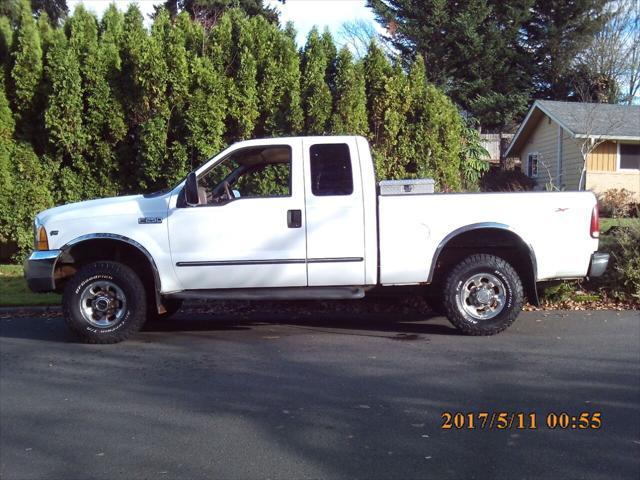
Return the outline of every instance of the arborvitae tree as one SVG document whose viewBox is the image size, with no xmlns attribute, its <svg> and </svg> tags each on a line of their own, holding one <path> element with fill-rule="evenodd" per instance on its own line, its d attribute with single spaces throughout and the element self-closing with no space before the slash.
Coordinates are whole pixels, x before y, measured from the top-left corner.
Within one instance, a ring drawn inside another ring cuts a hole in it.
<svg viewBox="0 0 640 480">
<path fill-rule="evenodd" d="M 53 40 L 54 28 L 51 24 L 49 19 L 47 13 L 43 11 L 39 17 L 37 23 L 40 35 L 43 59 L 45 59 L 49 48 Z"/>
<path fill-rule="evenodd" d="M 115 195 L 119 190 L 117 179 L 118 163 L 116 147 L 125 134 L 124 114 L 120 103 L 116 97 L 109 81 L 114 62 L 118 61 L 117 51 L 114 51 L 114 44 L 109 41 L 99 41 L 97 20 L 94 15 L 79 6 L 66 24 L 70 39 L 70 45 L 74 50 L 80 61 L 80 70 L 82 79 L 84 132 L 86 136 L 86 150 L 84 155 L 89 167 L 89 175 L 92 181 L 87 181 L 86 185 L 92 184 L 94 189 L 93 196 Z"/>
<path fill-rule="evenodd" d="M 11 240 L 10 231 L 8 227 L 11 217 L 11 212 L 10 208 L 11 204 L 12 192 L 14 185 L 13 177 L 11 173 L 11 157 L 14 147 L 13 136 L 15 124 L 8 100 L 5 93 L 4 82 L 4 75 L 0 72 L 0 242 L 7 242 Z"/>
<path fill-rule="evenodd" d="M 407 123 L 407 115 L 412 103 L 412 93 L 407 76 L 398 62 L 390 72 L 381 77 L 383 84 L 377 92 L 373 89 L 371 103 L 375 111 L 375 116 L 381 122 L 375 131 L 376 133 L 373 143 L 376 168 L 378 179 L 399 179 L 408 177 L 407 169 L 408 159 L 414 155 Z M 382 71 L 387 71 L 386 67 L 382 67 Z"/>
<path fill-rule="evenodd" d="M 333 134 L 356 135 L 366 135 L 368 129 L 366 104 L 365 85 L 362 62 L 354 63 L 352 54 L 345 45 L 337 56 L 335 85 L 336 95 L 335 109 L 332 120 L 332 130 Z"/>
<path fill-rule="evenodd" d="M 13 61 L 11 72 L 11 86 L 13 109 L 17 119 L 16 132 L 19 137 L 28 141 L 33 140 L 36 132 L 35 125 L 39 125 L 38 94 L 41 84 L 43 70 L 41 42 L 38 28 L 32 14 L 28 0 L 21 0 L 19 4 L 19 14 L 12 55 Z"/>
<path fill-rule="evenodd" d="M 117 80 L 117 91 L 123 105 L 125 115 L 127 131 L 124 141 L 119 145 L 120 175 L 125 191 L 137 191 L 143 183 L 138 153 L 140 148 L 140 126 L 147 119 L 148 110 L 143 93 L 142 82 L 145 73 L 142 64 L 143 51 L 148 40 L 148 35 L 143 25 L 143 18 L 137 6 L 133 5 L 125 11 L 122 32 L 119 38 L 120 46 L 120 57 L 122 62 Z"/>
<path fill-rule="evenodd" d="M 105 56 L 107 63 L 106 67 L 109 71 L 111 75 L 115 75 L 115 72 L 121 70 L 120 48 L 124 31 L 124 15 L 118 10 L 114 3 L 109 5 L 102 18 L 100 25 L 100 44 Z M 115 80 L 115 77 L 110 77 L 111 80 Z"/>
<path fill-rule="evenodd" d="M 385 54 L 378 46 L 374 40 L 369 45 L 367 54 L 363 57 L 365 86 L 366 93 L 370 140 L 374 144 L 378 143 L 384 121 L 384 117 L 387 106 L 385 105 L 384 100 L 388 78 L 391 74 L 392 68 Z"/>
<path fill-rule="evenodd" d="M 141 122 L 138 131 L 139 142 L 137 155 L 138 173 L 141 187 L 147 189 L 156 189 L 163 185 L 163 170 L 167 147 L 168 125 L 170 110 L 167 96 L 168 78 L 168 71 L 163 49 L 163 25 L 161 21 L 153 24 L 151 35 L 145 38 L 140 51 L 138 77 L 136 81 L 141 97 L 138 111 Z"/>
<path fill-rule="evenodd" d="M 233 40 L 236 47 L 236 54 L 232 60 L 231 69 L 235 87 L 229 92 L 229 117 L 230 123 L 227 137 L 230 142 L 249 138 L 253 134 L 259 114 L 258 108 L 257 63 L 253 53 L 253 24 L 240 12 L 234 9 L 231 13 L 233 28 Z"/>
<path fill-rule="evenodd" d="M 167 152 L 161 176 L 163 184 L 173 184 L 182 178 L 188 171 L 188 163 L 187 150 L 183 144 L 187 133 L 185 119 L 189 90 L 189 68 L 186 47 L 186 35 L 179 25 L 171 23 L 167 12 L 163 10 L 157 15 L 155 22 L 159 25 L 158 34 L 160 35 L 167 68 L 167 88 L 165 96 L 170 106 L 170 115 L 168 120 L 167 139 Z"/>
<path fill-rule="evenodd" d="M 11 23 L 9 18 L 5 16 L 0 16 L 0 69 L 3 75 L 3 83 L 10 73 L 11 56 L 13 33 Z"/>
<path fill-rule="evenodd" d="M 83 157 L 86 144 L 86 138 L 83 126 L 83 107 L 82 84 L 78 59 L 75 51 L 69 44 L 62 30 L 56 30 L 47 58 L 46 76 L 50 91 L 44 116 L 47 136 L 53 158 L 61 165 L 60 178 L 60 192 L 64 201 L 77 201 L 83 198 L 86 193 L 93 193 L 92 188 L 86 188 L 83 183 L 91 180 L 88 167 Z"/>
<path fill-rule="evenodd" d="M 330 31 L 326 26 L 321 36 L 321 43 L 325 53 L 327 64 L 325 75 L 327 85 L 328 85 L 331 92 L 333 101 L 335 101 L 336 95 L 335 80 L 337 68 L 337 55 L 338 51 Z"/>
<path fill-rule="evenodd" d="M 207 32 L 202 24 L 192 21 L 187 12 L 182 12 L 172 20 L 178 28 L 183 32 L 185 39 L 185 46 L 188 52 L 202 56 L 209 55 L 209 45 L 210 39 L 208 33 L 214 29 L 212 29 Z"/>
<path fill-rule="evenodd" d="M 214 66 L 221 71 L 225 72 L 225 76 L 231 76 L 233 66 L 232 64 L 234 53 L 234 29 L 233 20 L 235 17 L 230 13 L 225 13 L 220 19 L 214 28 L 210 29 L 208 37 L 209 49 L 208 54 Z M 186 25 L 193 25 L 186 14 L 181 14 L 182 19 Z M 188 49 L 193 52 L 197 52 L 198 50 L 188 46 Z"/>
<path fill-rule="evenodd" d="M 257 123 L 255 136 L 274 136 L 296 132 L 300 131 L 302 120 L 302 111 L 300 103 L 300 73 L 299 60 L 294 41 L 276 26 L 259 17 L 255 17 L 251 20 L 254 24 L 256 44 L 256 56 L 258 71 L 257 80 L 259 87 L 259 106 L 260 116 Z"/>
<path fill-rule="evenodd" d="M 407 115 L 407 120 L 401 140 L 407 147 L 404 157 L 407 163 L 406 170 L 411 176 L 434 178 L 441 189 L 459 189 L 461 185 L 460 174 L 460 156 L 463 124 L 457 108 L 444 94 L 431 84 L 427 83 L 424 62 L 419 57 L 412 66 L 409 74 L 410 104 Z"/>
<path fill-rule="evenodd" d="M 193 168 L 222 149 L 224 145 L 226 102 L 226 98 L 224 94 L 224 83 L 219 71 L 214 66 L 208 58 L 195 56 L 191 58 L 189 76 L 191 83 L 189 103 L 186 112 L 186 125 L 189 133 L 187 143 L 190 150 L 189 154 L 190 162 L 189 167 Z"/>
<path fill-rule="evenodd" d="M 329 130 L 328 125 L 332 112 L 332 95 L 326 80 L 329 62 L 327 52 L 317 29 L 313 28 L 310 32 L 303 52 L 302 71 L 302 101 L 305 117 L 304 129 L 306 134 L 324 134 Z"/>
<path fill-rule="evenodd" d="M 278 100 L 276 108 L 272 115 L 267 117 L 265 121 L 265 133 L 270 135 L 296 134 L 301 132 L 304 118 L 301 102 L 300 79 L 300 59 L 296 50 L 295 40 L 276 29 L 277 34 L 274 43 L 274 53 L 277 61 L 270 63 L 271 69 L 266 81 L 277 81 L 276 96 Z"/>
</svg>

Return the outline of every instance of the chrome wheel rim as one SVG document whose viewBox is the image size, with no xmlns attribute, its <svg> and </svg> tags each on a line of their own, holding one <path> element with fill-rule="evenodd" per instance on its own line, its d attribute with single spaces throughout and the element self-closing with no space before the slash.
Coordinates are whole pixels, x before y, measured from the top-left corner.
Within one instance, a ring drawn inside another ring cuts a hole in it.
<svg viewBox="0 0 640 480">
<path fill-rule="evenodd" d="M 457 298 L 459 306 L 462 310 L 476 320 L 488 320 L 494 318 L 503 311 L 506 303 L 506 291 L 504 282 L 493 274 L 485 273 L 480 273 L 472 276 L 464 282 L 463 286 L 459 293 Z"/>
<path fill-rule="evenodd" d="M 102 329 L 110 328 L 119 322 L 124 316 L 126 312 L 127 303 L 125 295 L 121 288 L 111 281 L 99 280 L 91 283 L 85 287 L 80 296 L 79 305 L 83 318 L 92 326 Z"/>
</svg>

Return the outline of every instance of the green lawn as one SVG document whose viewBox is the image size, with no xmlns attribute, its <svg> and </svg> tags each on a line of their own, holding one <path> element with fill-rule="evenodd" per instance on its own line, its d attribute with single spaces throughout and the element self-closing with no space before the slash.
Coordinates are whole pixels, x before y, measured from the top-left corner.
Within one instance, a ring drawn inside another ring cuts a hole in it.
<svg viewBox="0 0 640 480">
<path fill-rule="evenodd" d="M 61 302 L 61 295 L 50 293 L 43 293 L 37 294 L 30 291 L 23 276 L 22 265 L 0 265 L 0 306 L 24 306 L 47 305 L 59 305 Z"/>
<path fill-rule="evenodd" d="M 640 218 L 600 218 L 600 229 L 601 233 L 605 233 L 609 231 L 613 227 L 621 226 L 625 226 L 640 222 Z"/>
</svg>

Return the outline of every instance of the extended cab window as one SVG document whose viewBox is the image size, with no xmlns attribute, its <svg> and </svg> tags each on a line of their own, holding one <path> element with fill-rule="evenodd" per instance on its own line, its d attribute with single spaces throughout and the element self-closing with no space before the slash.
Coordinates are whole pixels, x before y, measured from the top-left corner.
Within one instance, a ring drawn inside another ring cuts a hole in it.
<svg viewBox="0 0 640 480">
<path fill-rule="evenodd" d="M 353 182 L 351 162 L 348 144 L 317 144 L 310 147 L 310 164 L 312 193 L 316 196 L 328 196 L 349 195 L 353 193 Z"/>
<path fill-rule="evenodd" d="M 198 178 L 198 188 L 200 199 L 200 205 L 208 205 L 224 203 L 237 198 L 258 198 L 291 196 L 291 149 L 287 146 L 264 146 L 243 149 L 233 153 Z"/>
</svg>

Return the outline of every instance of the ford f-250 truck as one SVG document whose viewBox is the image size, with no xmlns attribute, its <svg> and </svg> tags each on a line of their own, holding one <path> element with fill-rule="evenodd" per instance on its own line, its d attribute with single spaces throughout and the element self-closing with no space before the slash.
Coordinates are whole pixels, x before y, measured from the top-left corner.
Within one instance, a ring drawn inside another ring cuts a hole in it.
<svg viewBox="0 0 640 480">
<path fill-rule="evenodd" d="M 470 335 L 490 335 L 504 330 L 516 319 L 526 296 L 531 303 L 537 303 L 536 283 L 547 280 L 601 275 L 607 266 L 609 255 L 597 252 L 599 227 L 597 204 L 592 192 L 462 194 L 420 193 L 429 183 L 409 181 L 377 187 L 368 141 L 357 136 L 254 139 L 236 143 L 201 166 L 170 191 L 87 201 L 53 208 L 35 216 L 35 250 L 25 262 L 25 275 L 32 291 L 63 291 L 63 313 L 68 326 L 86 343 L 112 343 L 121 341 L 139 330 L 147 318 L 167 316 L 178 310 L 183 299 L 357 299 L 376 286 L 421 285 L 457 328 Z"/>
</svg>

